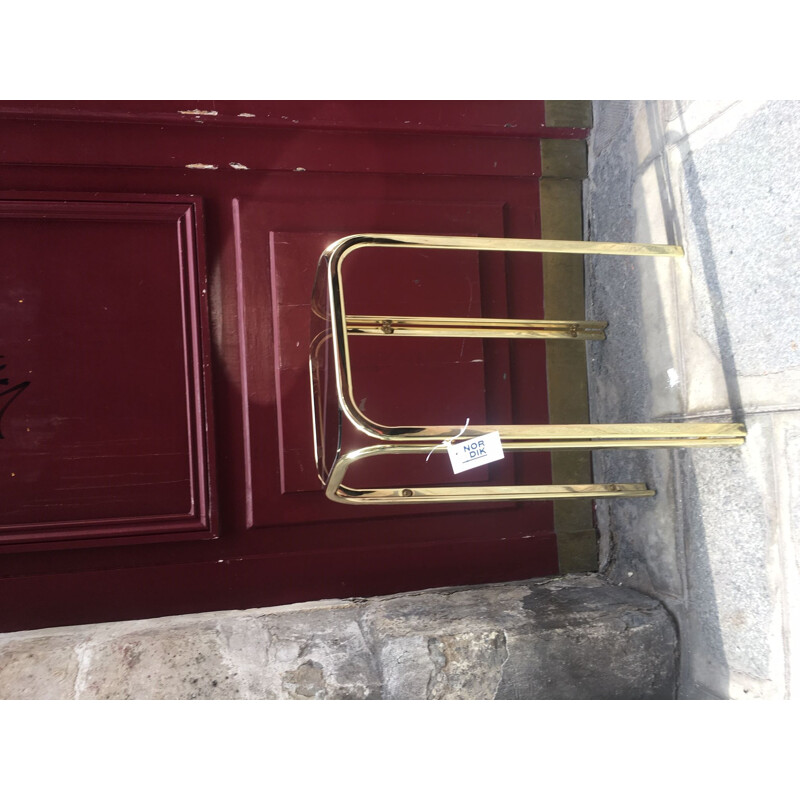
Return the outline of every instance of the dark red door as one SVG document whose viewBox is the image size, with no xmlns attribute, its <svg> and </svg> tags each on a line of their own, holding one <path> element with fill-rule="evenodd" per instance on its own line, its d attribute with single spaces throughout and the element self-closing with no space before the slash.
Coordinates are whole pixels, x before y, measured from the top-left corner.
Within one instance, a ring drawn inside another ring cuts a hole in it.
<svg viewBox="0 0 800 800">
<path fill-rule="evenodd" d="M 326 500 L 315 474 L 307 370 L 310 291 L 318 254 L 334 238 L 359 231 L 538 237 L 539 135 L 573 135 L 544 128 L 542 103 L 217 103 L 210 108 L 192 103 L 21 104 L 0 106 L 0 276 L 0 625 L 4 630 L 386 593 L 427 587 L 525 578 L 558 572 L 552 503 L 402 509 L 345 507 Z M 543 343 L 468 342 L 361 339 L 353 344 L 357 398 L 373 417 L 389 424 L 548 421 Z M 369 253 L 350 271 L 351 313 L 543 317 L 541 270 L 535 256 L 509 258 L 491 254 Z M 500 461 L 480 477 L 503 482 L 550 483 L 550 457 L 541 454 Z M 445 476 L 438 453 L 428 464 L 410 459 L 353 480 L 436 482 Z"/>
</svg>

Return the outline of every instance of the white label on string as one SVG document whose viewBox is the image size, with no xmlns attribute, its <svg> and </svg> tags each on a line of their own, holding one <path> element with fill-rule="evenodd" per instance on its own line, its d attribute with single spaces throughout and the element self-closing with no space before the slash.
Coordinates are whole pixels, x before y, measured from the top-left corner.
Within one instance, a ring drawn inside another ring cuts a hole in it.
<svg viewBox="0 0 800 800">
<path fill-rule="evenodd" d="M 455 475 L 467 470 L 500 460 L 504 458 L 499 432 L 494 432 L 466 440 L 447 444 L 447 449 Z"/>
</svg>

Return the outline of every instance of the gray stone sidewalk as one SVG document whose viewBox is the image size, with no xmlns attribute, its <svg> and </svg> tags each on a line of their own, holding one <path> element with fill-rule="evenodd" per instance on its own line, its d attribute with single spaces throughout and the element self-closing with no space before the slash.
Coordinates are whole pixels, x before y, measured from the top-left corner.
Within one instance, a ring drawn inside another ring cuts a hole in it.
<svg viewBox="0 0 800 800">
<path fill-rule="evenodd" d="M 683 245 L 685 259 L 586 258 L 587 318 L 610 321 L 607 340 L 589 346 L 592 421 L 738 421 L 747 424 L 748 438 L 743 448 L 670 451 L 608 451 L 595 455 L 595 479 L 605 482 L 645 480 L 658 494 L 653 498 L 599 503 L 601 570 L 614 583 L 634 587 L 661 599 L 674 613 L 680 629 L 682 698 L 800 697 L 800 611 L 800 277 L 800 102 L 595 101 L 585 201 L 586 238 L 593 240 L 663 242 Z"/>
</svg>

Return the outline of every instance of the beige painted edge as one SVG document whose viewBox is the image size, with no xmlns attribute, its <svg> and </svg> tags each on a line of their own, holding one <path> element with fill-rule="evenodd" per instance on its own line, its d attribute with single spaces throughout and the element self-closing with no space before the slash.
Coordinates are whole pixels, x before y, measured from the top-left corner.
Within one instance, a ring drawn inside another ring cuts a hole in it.
<svg viewBox="0 0 800 800">
<path fill-rule="evenodd" d="M 546 342 L 547 384 L 551 424 L 589 422 L 588 383 L 585 343 L 561 340 Z M 559 569 L 561 573 L 598 571 L 598 554 L 592 500 L 580 499 L 569 502 L 554 501 L 554 525 L 559 556 Z M 545 318 L 556 318 L 557 314 L 567 313 L 567 318 L 581 319 L 585 318 L 585 300 L 583 262 L 582 256 L 557 254 L 543 254 L 543 279 Z M 581 240 L 583 235 L 582 202 L 582 181 L 543 178 L 540 182 L 540 202 L 543 238 Z M 576 483 L 591 482 L 591 460 L 589 452 L 574 451 L 552 453 L 553 482 Z"/>
<path fill-rule="evenodd" d="M 582 140 L 556 139 L 540 139 L 541 167 L 542 177 L 559 178 L 582 180 L 588 177 L 588 152 L 586 142 Z"/>
<path fill-rule="evenodd" d="M 586 129 L 592 127 L 593 121 L 592 100 L 545 100 L 545 123 L 547 127 L 578 128 Z"/>
<path fill-rule="evenodd" d="M 563 531 L 558 534 L 558 550 L 559 570 L 561 574 L 585 572 L 598 572 L 598 555 L 597 532 L 592 528 L 587 530 L 569 531 Z"/>
</svg>

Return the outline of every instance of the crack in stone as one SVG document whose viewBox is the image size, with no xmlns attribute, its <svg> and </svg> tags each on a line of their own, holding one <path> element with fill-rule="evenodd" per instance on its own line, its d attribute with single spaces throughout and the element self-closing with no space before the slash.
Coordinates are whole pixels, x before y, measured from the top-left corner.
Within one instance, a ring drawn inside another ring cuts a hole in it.
<svg viewBox="0 0 800 800">
<path fill-rule="evenodd" d="M 497 685 L 493 694 L 493 699 L 497 700 L 497 695 L 503 682 L 505 674 L 505 668 L 510 658 L 510 650 L 508 634 L 506 630 L 502 630 L 500 633 L 503 639 L 503 647 L 505 648 L 506 656 L 499 668 L 500 673 Z"/>
<path fill-rule="evenodd" d="M 94 648 L 90 641 L 86 641 L 74 646 L 75 654 L 77 658 L 78 664 L 74 685 L 74 699 L 80 699 L 88 684 L 88 674 L 91 663 Z"/>
<path fill-rule="evenodd" d="M 427 646 L 429 656 L 433 665 L 433 670 L 429 678 L 426 689 L 426 699 L 440 699 L 443 693 L 449 685 L 448 677 L 445 671 L 448 664 L 448 659 L 445 650 L 445 644 L 437 637 L 432 637 L 428 639 Z"/>
<path fill-rule="evenodd" d="M 378 679 L 378 696 L 382 698 L 386 697 L 386 685 L 382 660 L 378 655 L 376 651 L 376 644 L 367 625 L 366 625 L 360 612 L 356 618 L 356 624 L 360 632 L 365 649 L 369 656 L 372 668 L 374 669 Z"/>
</svg>

